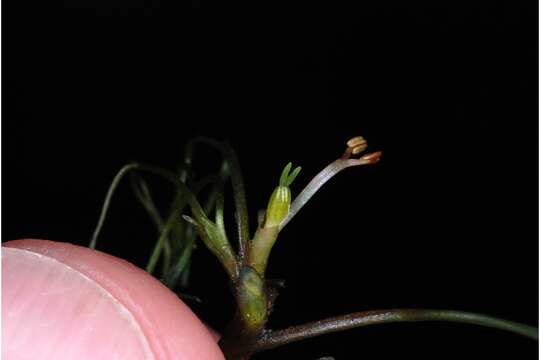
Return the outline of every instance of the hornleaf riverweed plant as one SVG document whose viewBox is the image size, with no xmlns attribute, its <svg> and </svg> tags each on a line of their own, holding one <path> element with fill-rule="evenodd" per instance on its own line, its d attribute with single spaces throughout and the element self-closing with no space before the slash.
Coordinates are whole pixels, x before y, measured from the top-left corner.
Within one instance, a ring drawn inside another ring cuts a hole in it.
<svg viewBox="0 0 540 360">
<path fill-rule="evenodd" d="M 156 243 L 146 269 L 150 273 L 155 272 L 156 265 L 161 262 L 160 278 L 172 290 L 185 289 L 188 282 L 191 255 L 196 246 L 196 235 L 216 257 L 228 275 L 233 295 L 236 301 L 236 310 L 227 328 L 223 331 L 219 344 L 227 359 L 249 359 L 253 354 L 290 343 L 324 334 L 370 325 L 401 322 L 438 321 L 466 323 L 509 331 L 533 339 L 538 339 L 538 330 L 531 326 L 482 314 L 452 310 L 426 309 L 397 309 L 364 311 L 316 321 L 279 330 L 267 329 L 267 322 L 273 310 L 280 286 L 279 282 L 266 278 L 266 270 L 272 249 L 284 228 L 325 183 L 345 168 L 375 164 L 381 159 L 382 153 L 378 151 L 362 155 L 367 148 L 367 141 L 359 135 L 348 141 L 343 155 L 328 165 L 314 177 L 296 197 L 292 196 L 291 186 L 302 169 L 289 163 L 283 169 L 276 188 L 271 192 L 267 208 L 258 212 L 258 226 L 253 235 L 249 229 L 248 209 L 243 179 L 237 155 L 229 144 L 206 138 L 195 138 L 186 146 L 183 164 L 178 172 L 166 170 L 149 164 L 132 163 L 123 167 L 115 177 L 107 194 L 97 226 L 89 247 L 95 247 L 114 192 L 120 181 L 126 174 L 130 175 L 131 184 L 136 196 L 155 224 L 158 234 Z M 163 217 L 157 209 L 147 184 L 142 176 L 145 172 L 163 177 L 175 187 L 175 194 L 167 215 Z M 195 175 L 192 165 L 194 149 L 200 145 L 208 145 L 218 150 L 222 158 L 221 167 L 214 173 L 200 178 Z M 233 247 L 229 239 L 224 219 L 224 198 L 225 184 L 231 181 L 234 199 L 237 234 L 237 246 Z"/>
</svg>

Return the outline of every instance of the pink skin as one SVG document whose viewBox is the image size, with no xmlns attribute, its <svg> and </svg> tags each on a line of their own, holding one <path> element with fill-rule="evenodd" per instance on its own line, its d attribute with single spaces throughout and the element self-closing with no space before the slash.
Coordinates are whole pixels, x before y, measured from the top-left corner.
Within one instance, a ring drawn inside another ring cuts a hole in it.
<svg viewBox="0 0 540 360">
<path fill-rule="evenodd" d="M 80 246 L 44 240 L 18 240 L 4 243 L 2 250 L 2 359 L 81 359 L 155 359 L 159 360 L 180 359 L 223 359 L 223 355 L 216 343 L 216 337 L 176 295 L 147 273 L 124 260 Z"/>
</svg>

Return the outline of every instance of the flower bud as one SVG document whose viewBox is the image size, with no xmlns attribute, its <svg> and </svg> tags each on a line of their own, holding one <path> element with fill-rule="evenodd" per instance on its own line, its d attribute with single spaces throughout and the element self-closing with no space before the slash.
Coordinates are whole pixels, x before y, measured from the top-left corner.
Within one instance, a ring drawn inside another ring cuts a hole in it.
<svg viewBox="0 0 540 360">
<path fill-rule="evenodd" d="M 271 249 L 277 239 L 281 224 L 289 213 L 289 209 L 291 205 L 291 193 L 290 186 L 302 169 L 297 166 L 291 173 L 292 164 L 288 163 L 285 167 L 280 178 L 279 185 L 274 189 L 265 212 L 265 216 L 258 228 L 255 234 L 249 249 L 248 260 L 251 267 L 259 274 L 264 277 L 264 274 Z"/>
<path fill-rule="evenodd" d="M 286 216 L 288 214 L 291 202 L 291 192 L 289 187 L 281 185 L 276 187 L 271 196 L 267 207 L 266 214 L 266 218 L 265 222 L 264 227 L 269 227 L 278 226 L 281 222 Z"/>
<path fill-rule="evenodd" d="M 263 228 L 279 226 L 283 220 L 288 214 L 291 202 L 291 192 L 289 187 L 301 170 L 301 167 L 296 167 L 291 174 L 292 163 L 288 163 L 285 167 L 281 175 L 278 188 L 277 186 L 271 195 L 266 212 L 266 218 Z"/>
</svg>

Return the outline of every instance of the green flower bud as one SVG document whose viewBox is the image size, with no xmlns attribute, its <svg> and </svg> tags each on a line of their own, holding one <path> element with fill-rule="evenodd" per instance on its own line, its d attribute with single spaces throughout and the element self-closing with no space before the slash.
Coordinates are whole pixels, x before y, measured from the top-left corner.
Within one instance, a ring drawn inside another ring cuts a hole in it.
<svg viewBox="0 0 540 360">
<path fill-rule="evenodd" d="M 263 278 L 270 252 L 278 236 L 280 229 L 280 225 L 287 216 L 291 205 L 291 192 L 289 187 L 297 176 L 301 169 L 299 166 L 290 173 L 292 165 L 290 162 L 284 169 L 281 175 L 279 185 L 274 190 L 270 198 L 264 217 L 260 219 L 259 226 L 251 243 L 249 250 L 248 259 L 249 263 Z"/>
<path fill-rule="evenodd" d="M 288 163 L 281 174 L 279 185 L 273 192 L 269 201 L 266 212 L 266 219 L 264 227 L 272 227 L 279 226 L 282 221 L 288 214 L 291 202 L 291 192 L 289 187 L 299 173 L 301 169 L 300 167 L 295 168 L 291 174 L 292 163 Z"/>
<path fill-rule="evenodd" d="M 264 227 L 269 227 L 278 226 L 281 222 L 286 216 L 288 214 L 291 202 L 291 192 L 289 187 L 285 186 L 276 187 L 271 196 L 267 207 L 266 214 L 266 219 Z"/>
</svg>

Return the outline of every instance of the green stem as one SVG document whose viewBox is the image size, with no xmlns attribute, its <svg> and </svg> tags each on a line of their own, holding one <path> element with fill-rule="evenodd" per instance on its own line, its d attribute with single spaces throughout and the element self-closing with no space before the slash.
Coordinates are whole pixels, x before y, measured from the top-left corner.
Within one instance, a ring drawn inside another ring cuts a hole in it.
<svg viewBox="0 0 540 360">
<path fill-rule="evenodd" d="M 146 270 L 148 273 L 152 274 L 154 270 L 160 256 L 162 248 L 165 250 L 165 244 L 168 236 L 175 222 L 178 221 L 180 214 L 178 211 L 173 211 L 168 218 L 164 226 L 163 227 L 157 242 L 154 248 L 151 256 L 147 265 Z M 168 259 L 164 261 L 170 261 L 170 257 L 171 256 L 164 256 Z M 168 268 L 169 264 L 166 264 L 167 268 Z"/>
<path fill-rule="evenodd" d="M 163 276 L 169 272 L 171 264 L 171 246 L 169 243 L 169 235 L 175 225 L 175 221 L 180 221 L 180 216 L 183 211 L 185 203 L 178 201 L 178 208 L 174 209 L 168 219 L 166 225 L 161 225 L 160 230 L 160 234 L 146 268 L 149 273 L 153 273 L 153 272 L 163 250 Z M 204 178 L 195 185 L 194 193 L 190 193 L 193 197 L 205 187 L 213 182 L 217 181 L 219 177 L 215 175 L 211 175 Z M 139 194 L 144 204 L 150 200 L 150 204 L 146 204 L 145 208 L 149 211 L 153 209 L 157 211 L 153 205 L 149 191 L 144 187 L 145 183 L 141 182 L 140 190 L 141 194 Z M 205 213 L 209 212 L 215 202 L 215 186 L 210 195 L 204 210 Z M 189 191 L 185 186 L 180 186 L 178 192 L 179 194 L 183 194 L 185 198 Z M 188 256 L 192 253 L 189 250 Z"/>
<path fill-rule="evenodd" d="M 154 223 L 158 231 L 161 231 L 163 224 L 163 220 L 159 212 L 156 207 L 149 189 L 147 184 L 143 177 L 137 174 L 132 173 L 130 177 L 132 188 L 137 198 L 146 211 Z"/>
<path fill-rule="evenodd" d="M 190 263 L 190 259 L 193 251 L 195 247 L 193 241 L 186 239 L 187 241 L 186 245 L 179 257 L 177 262 L 170 269 L 166 275 L 165 280 L 166 286 L 173 289 L 180 278 L 181 287 L 185 288 L 187 284 L 187 279 L 184 280 L 183 277 L 188 271 Z"/>
<path fill-rule="evenodd" d="M 330 318 L 292 327 L 282 330 L 268 332 L 254 343 L 247 349 L 243 349 L 248 353 L 252 353 L 270 349 L 287 344 L 321 335 L 365 326 L 390 323 L 427 321 L 432 322 L 453 322 L 470 324 L 507 331 L 533 339 L 538 341 L 538 329 L 531 326 L 482 314 L 450 310 L 422 309 L 391 309 L 389 310 L 381 310 L 361 312 Z"/>
<path fill-rule="evenodd" d="M 135 163 L 131 163 L 126 165 L 121 168 L 119 172 L 115 175 L 106 195 L 102 208 L 99 219 L 91 239 L 89 246 L 91 249 L 95 249 L 98 237 L 101 230 L 109 208 L 112 197 L 118 185 L 124 176 L 130 171 L 138 168 L 139 164 Z"/>
<path fill-rule="evenodd" d="M 189 204 L 193 212 L 196 216 L 205 216 L 204 211 L 199 203 L 193 194 L 181 180 L 177 174 L 168 170 L 153 165 L 136 163 L 131 163 L 123 167 L 114 178 L 108 191 L 104 202 L 98 223 L 91 239 L 89 247 L 93 249 L 96 247 L 97 240 L 107 214 L 112 196 L 123 176 L 130 171 L 134 170 L 138 170 L 154 174 L 162 177 L 170 182 L 177 187 L 180 191 L 184 193 Z"/>
<path fill-rule="evenodd" d="M 130 181 L 134 192 L 137 198 L 147 212 L 154 223 L 159 233 L 161 233 L 164 225 L 163 220 L 154 202 L 146 181 L 138 174 L 130 173 Z M 163 251 L 162 274 L 164 274 L 169 270 L 172 253 L 171 245 L 168 238 L 163 242 Z M 158 245 L 157 241 L 155 246 Z"/>
<path fill-rule="evenodd" d="M 239 247 L 238 251 L 240 259 L 244 257 L 245 251 L 250 237 L 249 232 L 249 225 L 248 210 L 244 184 L 241 168 L 235 150 L 228 144 L 223 145 L 224 156 L 230 167 L 230 172 L 235 204 L 237 219 L 239 242 Z"/>
<path fill-rule="evenodd" d="M 141 170 L 153 173 L 162 176 L 166 178 L 177 186 L 179 191 L 183 192 L 190 207 L 193 213 L 197 219 L 207 219 L 205 211 L 203 209 L 193 193 L 181 180 L 176 174 L 167 170 L 151 165 L 141 164 L 140 167 Z M 152 273 L 159 258 L 162 249 L 169 233 L 178 217 L 181 215 L 180 213 L 183 208 L 173 211 L 169 216 L 165 225 L 164 226 L 146 269 L 150 273 Z"/>
<path fill-rule="evenodd" d="M 279 228 L 275 226 L 273 227 L 260 227 L 258 228 L 250 245 L 248 256 L 249 265 L 252 267 L 264 278 L 267 265 L 271 250 L 277 239 L 279 232 Z"/>
<path fill-rule="evenodd" d="M 195 144 L 200 143 L 208 145 L 218 149 L 229 166 L 230 173 L 236 212 L 236 217 L 238 232 L 239 243 L 238 254 L 240 258 L 243 258 L 245 253 L 250 236 L 249 233 L 249 225 L 248 210 L 243 177 L 237 154 L 229 144 L 220 142 L 215 140 L 203 137 L 195 137 L 189 145 L 188 149 L 190 150 L 185 160 L 190 164 L 192 156 L 192 148 Z"/>
<path fill-rule="evenodd" d="M 215 197 L 215 222 L 217 226 L 221 229 L 221 231 L 225 232 L 224 214 L 225 200 L 225 183 L 229 174 L 229 170 L 226 162 L 223 162 L 220 172 L 218 180 L 217 180 L 213 189 L 213 193 Z"/>
</svg>

